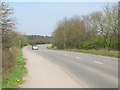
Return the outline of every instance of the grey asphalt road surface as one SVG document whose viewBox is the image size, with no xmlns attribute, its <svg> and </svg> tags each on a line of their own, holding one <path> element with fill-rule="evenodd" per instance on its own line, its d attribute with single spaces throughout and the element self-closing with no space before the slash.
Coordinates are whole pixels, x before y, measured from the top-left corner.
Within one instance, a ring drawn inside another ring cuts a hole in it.
<svg viewBox="0 0 120 90">
<path fill-rule="evenodd" d="M 54 50 L 50 50 L 45 47 L 49 46 L 47 44 L 45 45 L 39 45 L 38 48 L 40 50 L 31 50 L 34 52 L 45 58 L 53 63 L 59 67 L 63 70 L 73 78 L 79 81 L 84 83 L 87 87 L 84 88 L 117 88 L 118 86 L 118 59 L 116 58 L 104 56 L 89 54 L 76 52 L 64 51 Z M 31 49 L 31 47 L 28 48 Z"/>
</svg>

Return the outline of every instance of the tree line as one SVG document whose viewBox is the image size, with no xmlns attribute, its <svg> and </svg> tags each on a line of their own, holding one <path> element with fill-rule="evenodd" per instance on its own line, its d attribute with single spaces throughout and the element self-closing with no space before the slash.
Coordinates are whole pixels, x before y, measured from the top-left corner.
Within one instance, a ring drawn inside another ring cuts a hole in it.
<svg viewBox="0 0 120 90">
<path fill-rule="evenodd" d="M 11 72 L 12 68 L 14 65 L 15 59 L 16 61 L 15 53 L 18 49 L 28 44 L 28 42 L 25 36 L 20 33 L 16 31 L 16 20 L 13 15 L 14 13 L 13 9 L 6 3 L 8 2 L 1 2 L 0 5 L 0 28 L 2 31 L 0 34 L 3 36 L 1 37 L 0 38 L 2 38 L 2 72 L 3 70 L 2 74 L 3 78 L 9 74 Z"/>
<path fill-rule="evenodd" d="M 49 44 L 51 41 L 51 36 L 47 36 L 35 35 L 25 35 L 29 42 L 29 44 Z"/>
<path fill-rule="evenodd" d="M 102 11 L 97 11 L 92 13 L 88 15 L 80 16 L 75 16 L 71 18 L 64 18 L 63 20 L 59 21 L 55 30 L 52 35 L 52 39 L 51 42 L 54 48 L 55 47 L 61 49 L 92 49 L 99 50 L 97 49 L 115 50 L 120 50 L 119 46 L 120 44 L 120 42 L 118 42 L 118 37 L 119 39 L 120 35 L 118 27 L 118 5 L 116 4 L 112 4 L 114 5 L 107 5 L 102 8 Z"/>
</svg>

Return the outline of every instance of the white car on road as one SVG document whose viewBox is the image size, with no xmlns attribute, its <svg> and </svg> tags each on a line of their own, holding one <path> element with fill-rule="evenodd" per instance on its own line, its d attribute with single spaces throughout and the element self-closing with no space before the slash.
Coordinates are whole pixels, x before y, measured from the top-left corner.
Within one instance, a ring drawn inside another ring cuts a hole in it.
<svg viewBox="0 0 120 90">
<path fill-rule="evenodd" d="M 32 45 L 32 50 L 38 50 L 38 47 L 36 45 Z"/>
</svg>

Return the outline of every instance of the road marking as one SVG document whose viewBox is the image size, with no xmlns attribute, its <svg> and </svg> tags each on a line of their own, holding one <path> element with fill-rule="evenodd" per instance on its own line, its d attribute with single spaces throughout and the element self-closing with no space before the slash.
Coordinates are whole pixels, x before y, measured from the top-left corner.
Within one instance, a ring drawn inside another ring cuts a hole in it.
<svg viewBox="0 0 120 90">
<path fill-rule="evenodd" d="M 98 61 L 94 61 L 94 62 L 99 64 L 103 64 L 103 63 Z"/>
<path fill-rule="evenodd" d="M 78 56 L 75 58 L 79 59 L 82 58 Z"/>
<path fill-rule="evenodd" d="M 63 54 L 66 56 L 68 56 L 68 54 Z"/>
</svg>

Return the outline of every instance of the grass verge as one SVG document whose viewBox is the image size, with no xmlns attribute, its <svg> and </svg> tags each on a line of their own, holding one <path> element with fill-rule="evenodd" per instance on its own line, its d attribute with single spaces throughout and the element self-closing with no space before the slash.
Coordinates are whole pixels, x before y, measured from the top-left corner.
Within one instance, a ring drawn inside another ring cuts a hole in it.
<svg viewBox="0 0 120 90">
<path fill-rule="evenodd" d="M 16 58 L 16 60 L 12 69 L 10 73 L 7 77 L 3 79 L 2 86 L 2 88 L 20 88 L 17 86 L 23 82 L 22 78 L 23 76 L 23 75 L 27 73 L 27 71 L 25 67 L 25 60 L 23 59 L 22 50 L 20 49 L 16 52 L 16 56 L 15 54 Z"/>
<path fill-rule="evenodd" d="M 75 50 L 71 49 L 73 50 L 69 49 L 61 49 L 53 48 L 52 46 L 48 46 L 47 48 L 53 50 L 59 50 L 68 51 L 79 52 L 93 54 L 107 56 L 116 57 L 120 57 L 119 53 L 118 55 L 119 52 L 113 51 L 104 51 L 96 50 L 98 51 L 85 50 Z"/>
</svg>

